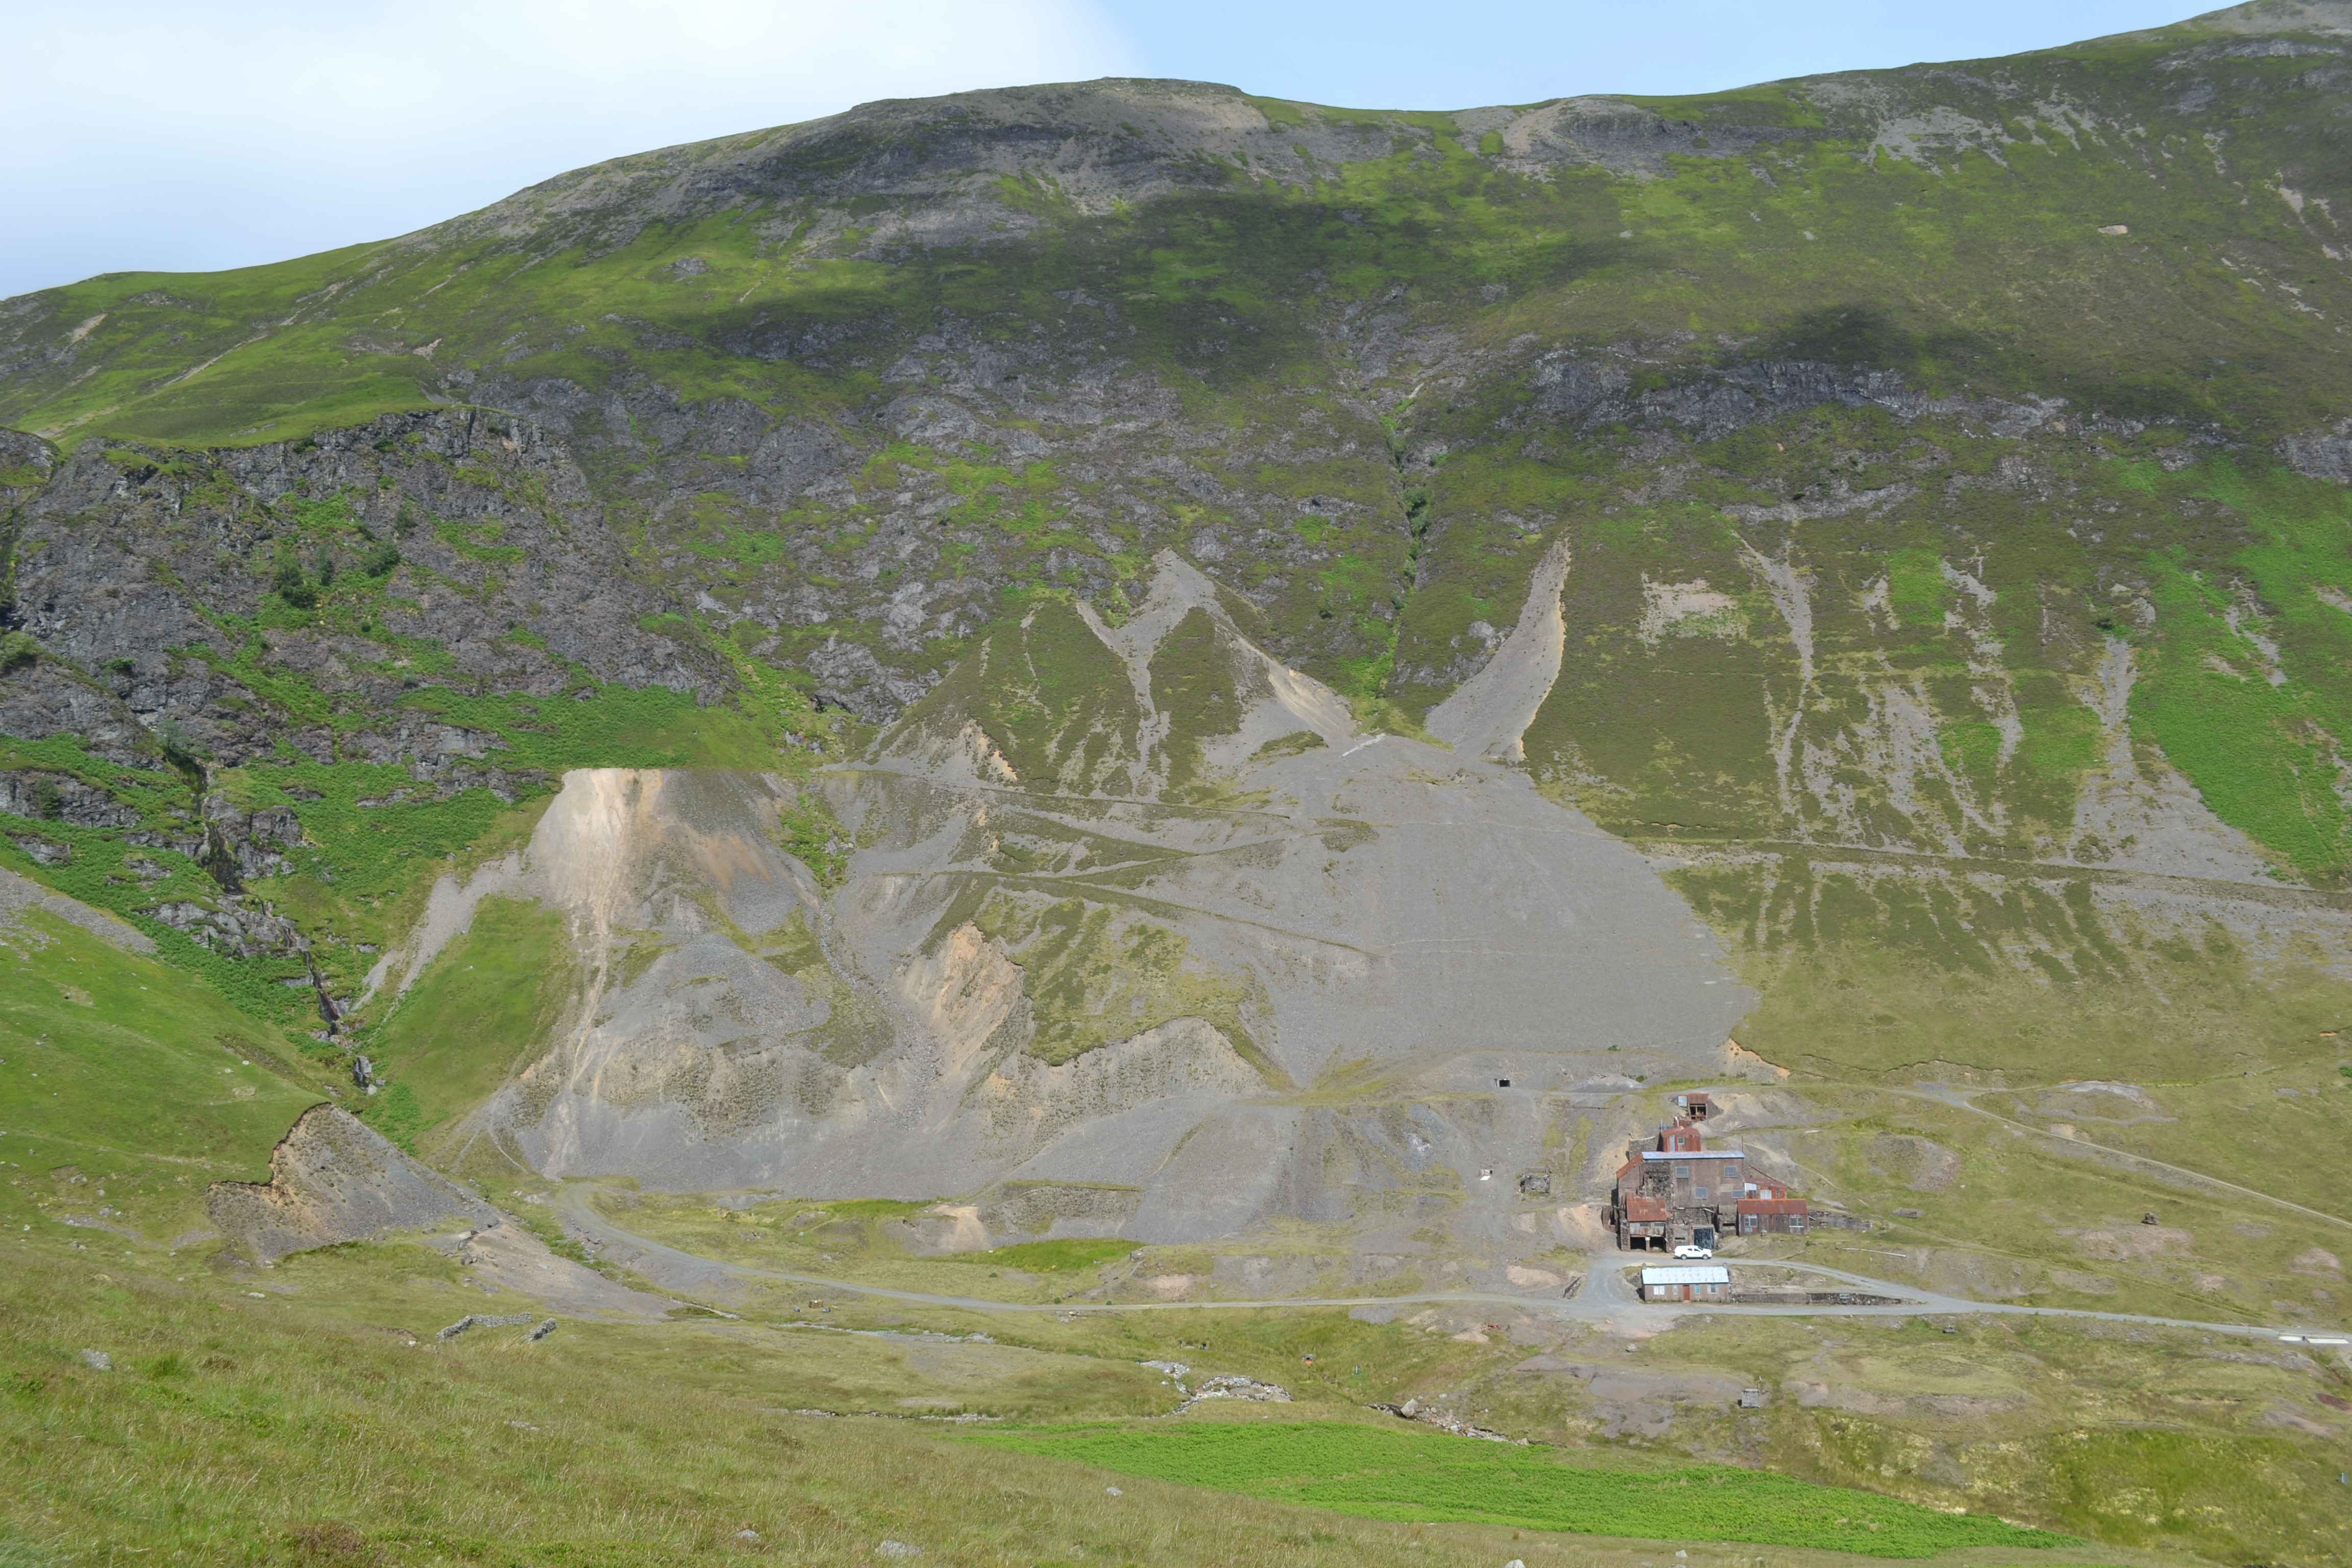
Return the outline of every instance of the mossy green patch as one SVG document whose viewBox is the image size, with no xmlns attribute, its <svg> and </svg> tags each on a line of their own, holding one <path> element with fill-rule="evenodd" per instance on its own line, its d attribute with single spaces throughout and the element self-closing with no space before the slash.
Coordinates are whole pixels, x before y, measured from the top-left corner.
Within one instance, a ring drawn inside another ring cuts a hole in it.
<svg viewBox="0 0 2352 1568">
<path fill-rule="evenodd" d="M 961 743 L 962 723 L 973 722 L 1024 788 L 1043 792 L 1133 794 L 1141 711 L 1123 665 L 1064 597 L 1055 595 L 1038 598 L 1022 620 L 992 627 L 941 684 L 907 711 L 901 730 L 938 729 L 951 743 Z"/>
<path fill-rule="evenodd" d="M 1888 557 L 1885 567 L 1889 602 L 1895 617 L 1906 626 L 1941 631 L 1951 590 L 1943 574 L 1942 561 L 1932 552 L 1921 549 L 1898 551 Z"/>
<path fill-rule="evenodd" d="M 1297 731 L 1277 737 L 1262 744 L 1250 759 L 1253 763 L 1262 763 L 1301 754 L 1327 744 L 1319 734 L 1309 731 Z"/>
<path fill-rule="evenodd" d="M 1168 721 L 1163 745 L 1168 765 L 1166 790 L 1171 798 L 1188 799 L 1197 786 L 1206 784 L 1203 743 L 1239 730 L 1244 696 L 1235 674 L 1235 652 L 1206 611 L 1192 608 L 1163 638 L 1152 656 L 1150 671 L 1154 707 Z"/>
</svg>

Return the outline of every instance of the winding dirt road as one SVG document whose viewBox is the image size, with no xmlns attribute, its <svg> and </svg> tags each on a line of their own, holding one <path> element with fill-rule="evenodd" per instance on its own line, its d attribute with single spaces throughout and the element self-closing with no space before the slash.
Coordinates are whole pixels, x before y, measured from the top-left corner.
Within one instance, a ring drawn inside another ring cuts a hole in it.
<svg viewBox="0 0 2352 1568">
<path fill-rule="evenodd" d="M 625 1244 L 638 1255 L 625 1265 L 672 1292 L 689 1297 L 714 1278 L 784 1283 L 917 1305 L 998 1313 L 1110 1313 L 1435 1305 L 1501 1306 L 1621 1331 L 1662 1330 L 1686 1315 L 1837 1317 L 1999 1315 L 2066 1318 L 2180 1329 L 2262 1340 L 2282 1339 L 2281 1328 L 2147 1315 L 1973 1300 L 1809 1264 L 1807 1271 L 1844 1281 L 1867 1293 L 1901 1299 L 1895 1306 L 1830 1305 L 1784 1306 L 1646 1302 L 1625 1277 L 1628 1259 L 1615 1253 L 1592 1254 L 1581 1286 L 1565 1299 L 1499 1292 L 1444 1291 L 1401 1295 L 1121 1303 L 1023 1303 L 896 1289 L 732 1262 L 690 1253 L 629 1231 L 591 1205 L 592 1186 L 567 1186 L 552 1202 L 574 1228 Z M 2292 1331 L 2298 1340 L 2315 1332 L 2307 1328 Z"/>
</svg>

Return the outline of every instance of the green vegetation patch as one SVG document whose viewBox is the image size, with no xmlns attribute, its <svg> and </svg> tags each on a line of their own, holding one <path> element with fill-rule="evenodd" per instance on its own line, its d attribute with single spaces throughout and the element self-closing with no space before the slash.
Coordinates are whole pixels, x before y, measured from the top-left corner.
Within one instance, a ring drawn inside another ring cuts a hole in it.
<svg viewBox="0 0 2352 1568">
<path fill-rule="evenodd" d="M 2352 818 L 2338 790 L 2345 739 L 2352 729 L 2352 615 L 2342 609 L 2352 577 L 2351 501 L 2334 483 L 2308 480 L 2274 467 L 2248 474 L 2220 458 L 2168 483 L 2150 480 L 2172 504 L 2217 503 L 2238 514 L 2252 541 L 2221 565 L 2178 548 L 2149 555 L 2142 563 L 2158 618 L 2154 636 L 2131 631 L 2149 674 L 2131 693 L 2133 726 L 2189 775 L 2217 816 L 2241 828 L 2318 886 L 2342 886 L 2352 868 Z"/>
<path fill-rule="evenodd" d="M 1142 715 L 1125 668 L 1071 605 L 1055 596 L 1038 601 L 1022 622 L 998 626 L 906 716 L 908 726 L 931 725 L 952 731 L 965 719 L 976 722 L 1023 785 L 1033 790 L 1133 794 L 1132 764 Z"/>
<path fill-rule="evenodd" d="M 1320 735 L 1311 731 L 1298 731 L 1276 738 L 1260 746 L 1251 758 L 1253 763 L 1267 763 L 1302 754 L 1306 752 L 1325 747 L 1326 743 Z"/>
<path fill-rule="evenodd" d="M 112 1226 L 159 1240 L 202 1220 L 201 1199 L 210 1180 L 267 1180 L 269 1151 L 301 1110 L 321 1100 L 274 1027 L 231 1005 L 196 978 L 150 958 L 121 950 L 43 911 L 0 933 L 0 1160 L 34 1172 L 77 1165 L 91 1173 L 94 1188 L 68 1206 L 94 1214 Z"/>
<path fill-rule="evenodd" d="M 1240 725 L 1244 700 L 1234 676 L 1235 656 L 1210 616 L 1198 606 L 1189 611 L 1159 647 L 1150 664 L 1154 705 L 1170 721 L 1165 746 L 1169 761 L 1168 789 L 1171 798 L 1186 799 L 1203 780 L 1202 745 L 1207 741 L 1234 732 Z"/>
<path fill-rule="evenodd" d="M 1506 1559 L 1504 1532 L 1460 1531 L 1426 1543 L 1391 1527 L 1265 1502 L 1144 1485 L 1113 1499 L 1087 1474 L 1046 1459 L 936 1441 L 937 1426 L 902 1418 L 982 1408 L 1043 1420 L 1165 1408 L 1170 1394 L 1150 1369 L 1050 1350 L 877 1335 L 789 1332 L 685 1321 L 642 1325 L 569 1319 L 541 1342 L 521 1323 L 436 1342 L 432 1331 L 463 1311 L 540 1313 L 529 1299 L 463 1289 L 458 1265 L 416 1244 L 357 1244 L 284 1259 L 257 1298 L 181 1259 L 124 1262 L 11 1240 L 0 1301 L 7 1330 L 0 1420 L 14 1501 L 0 1521 L 0 1564 L 37 1568 L 97 1556 L 171 1563 L 670 1568 L 737 1560 L 804 1563 L 872 1562 L 878 1541 L 909 1542 L 920 1565 L 1149 1562 L 1156 1568 L 1209 1568 L 1256 1560 L 1268 1541 L 1294 1568 L 1486 1568 Z M 81 1360 L 84 1346 L 108 1351 L 113 1370 L 100 1373 Z M 827 1421 L 803 1409 L 902 1417 Z"/>
<path fill-rule="evenodd" d="M 1425 1436 L 1338 1423 L 1266 1424 L 1205 1424 L 1152 1430 L 1119 1428 L 986 1433 L 968 1439 L 1020 1452 L 1057 1457 L 1123 1473 L 1394 1521 L 1465 1521 L 1582 1533 L 1642 1536 L 1669 1526 L 1681 1538 L 1835 1550 L 1878 1557 L 1919 1559 L 1957 1548 L 1987 1546 L 2041 1551 L 2072 1542 L 2067 1537 L 1975 1516 L 1948 1514 L 1912 1503 L 1718 1465 L 1637 1470 L 1567 1463 L 1554 1452 L 1451 1436 Z"/>
<path fill-rule="evenodd" d="M 1060 1272 L 1093 1268 L 1126 1256 L 1132 1248 L 1130 1242 L 1117 1238 L 1063 1238 L 1019 1244 L 978 1251 L 948 1255 L 950 1261 L 1015 1268 L 1033 1273 Z"/>
<path fill-rule="evenodd" d="M 1951 591 L 1943 575 L 1942 563 L 1934 552 L 1921 549 L 1895 551 L 1886 561 L 1886 580 L 1890 607 L 1904 626 L 1941 629 Z"/>
<path fill-rule="evenodd" d="M 380 1075 L 392 1082 L 362 1110 L 362 1118 L 413 1152 L 418 1136 L 487 1099 L 541 1051 L 572 997 L 573 963 L 564 919 L 557 912 L 520 900 L 488 897 L 478 904 L 468 930 L 446 948 L 368 1040 Z"/>
<path fill-rule="evenodd" d="M 1667 879 L 1723 939 L 1762 1000 L 1738 1030 L 1741 1042 L 1779 1064 L 1836 1077 L 1972 1069 L 2033 1082 L 2105 1076 L 2125 1062 L 2140 1082 L 2264 1070 L 2332 1049 L 2331 1031 L 2352 1007 L 2352 988 L 2300 955 L 2252 952 L 2217 917 L 2154 931 L 2126 921 L 2111 932 L 2095 902 L 2094 882 L 1920 877 L 1916 858 L 1875 861 L 1850 851 L 1830 865 L 1790 852 L 1769 867 L 1684 867 Z"/>
<path fill-rule="evenodd" d="M 1003 941 L 1022 968 L 1035 1029 L 1029 1049 L 1050 1064 L 1060 1065 L 1097 1047 L 1124 1040 L 1182 1016 L 1206 1017 L 1244 1052 L 1252 1050 L 1239 1014 L 1248 994 L 1243 982 L 1194 957 L 1186 937 L 1129 910 L 1073 898 L 1041 905 L 1011 893 L 992 894 L 973 919 L 984 935 Z"/>
</svg>

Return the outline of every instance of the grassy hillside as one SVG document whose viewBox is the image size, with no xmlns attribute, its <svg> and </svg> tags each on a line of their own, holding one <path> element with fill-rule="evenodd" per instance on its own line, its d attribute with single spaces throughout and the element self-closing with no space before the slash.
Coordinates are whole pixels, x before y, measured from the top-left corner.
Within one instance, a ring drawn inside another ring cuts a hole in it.
<svg viewBox="0 0 2352 1568">
<path fill-rule="evenodd" d="M 467 929 L 436 957 L 369 1038 L 378 1074 L 389 1080 L 381 1110 L 368 1119 L 412 1152 L 436 1129 L 485 1100 L 533 1058 L 573 998 L 573 957 L 561 917 L 522 900 L 494 898 L 481 900 Z"/>
<path fill-rule="evenodd" d="M 34 910 L 0 939 L 0 1154 L 11 1173 L 1 1223 L 86 1250 L 111 1253 L 126 1239 L 146 1247 L 211 1237 L 203 1210 L 205 1188 L 215 1180 L 268 1180 L 269 1152 L 302 1110 L 327 1098 L 325 1082 L 268 1022 L 236 1008 L 210 988 L 163 963 L 122 950 L 44 911 Z"/>
<path fill-rule="evenodd" d="M 1336 1311 L 1012 1318 L 923 1308 L 887 1310 L 831 1291 L 832 1313 L 747 1308 L 742 1317 L 625 1325 L 567 1320 L 541 1342 L 518 1324 L 435 1338 L 464 1312 L 534 1312 L 528 1300 L 478 1291 L 440 1252 L 403 1240 L 296 1256 L 265 1275 L 211 1274 L 160 1254 L 96 1261 L 36 1237 L 10 1239 L 0 1430 L 20 1487 L 0 1542 L 26 1563 L 71 1563 L 110 1551 L 174 1562 L 675 1563 L 725 1553 L 802 1563 L 869 1562 L 891 1540 L 948 1563 L 1488 1562 L 1635 1566 L 1682 1549 L 1708 1568 L 1758 1557 L 1800 1568 L 1922 1557 L 1964 1568 L 2027 1562 L 2328 1561 L 2338 1539 L 2332 1444 L 2288 1420 L 2326 1419 L 2344 1374 L 2284 1348 L 2042 1321 L 1942 1331 L 1935 1321 L 1704 1323 L 1622 1346 L 1606 1333 L 1581 1342 L 1512 1312 L 1513 1342 L 1488 1343 L 1444 1309 L 1376 1326 Z M 1177 1415 L 1178 1394 L 1149 1359 L 1285 1383 L 1289 1404 L 1210 1401 Z M 1362 1407 L 1378 1397 L 1537 1438 L 1529 1447 L 1437 1433 Z M 1708 1411 L 1700 1389 L 1765 1387 L 1764 1411 Z M 2085 1429 L 2086 1405 L 2115 1417 Z"/>
</svg>

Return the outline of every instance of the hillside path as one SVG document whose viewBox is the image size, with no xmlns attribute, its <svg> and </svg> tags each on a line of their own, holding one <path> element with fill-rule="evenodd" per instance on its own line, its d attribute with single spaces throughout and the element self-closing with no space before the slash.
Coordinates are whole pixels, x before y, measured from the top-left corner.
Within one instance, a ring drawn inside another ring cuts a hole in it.
<svg viewBox="0 0 2352 1568">
<path fill-rule="evenodd" d="M 619 1261 L 668 1290 L 687 1294 L 716 1279 L 782 1282 L 911 1304 L 1002 1313 L 1083 1313 L 1329 1308 L 1398 1308 L 1421 1305 L 1500 1306 L 1622 1332 L 1655 1332 L 1687 1316 L 1895 1317 L 1989 1314 L 2077 1319 L 2190 1330 L 2255 1339 L 2279 1339 L 2281 1329 L 2259 1325 L 2219 1323 L 2159 1316 L 1982 1301 L 1946 1295 L 1808 1263 L 1806 1271 L 1849 1282 L 1865 1292 L 1904 1299 L 1895 1306 L 1665 1304 L 1643 1301 L 1622 1272 L 1635 1262 L 1631 1254 L 1592 1253 L 1582 1285 L 1567 1298 L 1481 1291 L 1425 1292 L 1396 1296 L 1117 1303 L 1023 1303 L 897 1289 L 726 1261 L 685 1251 L 631 1232 L 591 1206 L 588 1188 L 574 1186 L 559 1193 L 552 1203 L 574 1226 L 625 1244 L 638 1256 Z"/>
<path fill-rule="evenodd" d="M 2352 1220 L 2198 1171 L 2074 1134 L 2064 1134 L 2008 1118 L 1974 1103 L 1974 1095 L 1994 1091 L 1922 1084 L 1910 1089 L 1878 1087 L 1877 1092 L 1926 1100 L 1972 1112 L 2024 1135 L 2052 1142 L 2092 1156 L 2183 1178 L 2196 1184 L 2227 1192 L 2344 1228 L 2352 1229 Z"/>
</svg>

